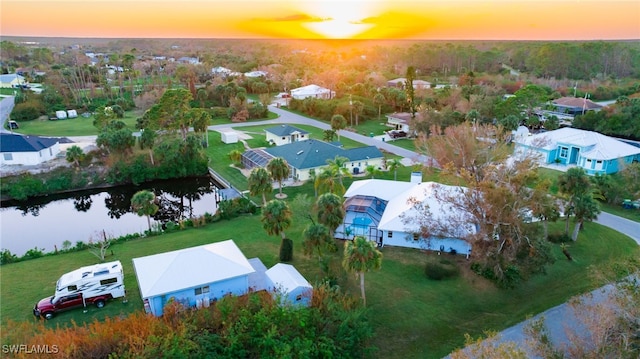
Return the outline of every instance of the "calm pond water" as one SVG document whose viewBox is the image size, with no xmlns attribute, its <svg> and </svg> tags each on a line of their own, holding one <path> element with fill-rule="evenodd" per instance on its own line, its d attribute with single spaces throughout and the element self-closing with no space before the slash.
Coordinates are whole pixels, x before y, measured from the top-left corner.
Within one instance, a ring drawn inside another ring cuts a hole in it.
<svg viewBox="0 0 640 359">
<path fill-rule="evenodd" d="M 152 224 L 184 219 L 209 213 L 214 214 L 217 210 L 217 202 L 221 196 L 217 191 L 220 186 L 207 177 L 183 179 L 153 182 L 138 186 L 123 186 L 100 190 L 76 192 L 64 195 L 49 196 L 19 203 L 3 202 L 0 209 L 0 248 L 6 249 L 19 256 L 36 247 L 47 252 L 63 248 L 63 242 L 68 240 L 74 247 L 77 241 L 87 242 L 93 238 L 97 239 L 99 234 L 104 230 L 107 234 L 116 237 L 127 234 L 143 232 L 148 229 L 147 218 L 139 216 L 132 212 L 130 206 L 131 197 L 138 191 L 145 189 L 155 193 L 159 201 L 159 212 L 152 217 Z"/>
</svg>

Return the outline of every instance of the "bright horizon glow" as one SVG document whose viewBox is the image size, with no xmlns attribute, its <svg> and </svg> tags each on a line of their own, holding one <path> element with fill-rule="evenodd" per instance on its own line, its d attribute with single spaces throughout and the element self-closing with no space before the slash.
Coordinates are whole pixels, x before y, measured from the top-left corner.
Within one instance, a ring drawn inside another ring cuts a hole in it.
<svg viewBox="0 0 640 359">
<path fill-rule="evenodd" d="M 440 0 L 346 0 L 301 0 L 129 0 L 3 0 L 0 4 L 0 36 L 108 38 L 245 38 L 290 39 L 395 39 L 455 40 L 640 40 L 640 1 L 636 0 Z"/>
</svg>

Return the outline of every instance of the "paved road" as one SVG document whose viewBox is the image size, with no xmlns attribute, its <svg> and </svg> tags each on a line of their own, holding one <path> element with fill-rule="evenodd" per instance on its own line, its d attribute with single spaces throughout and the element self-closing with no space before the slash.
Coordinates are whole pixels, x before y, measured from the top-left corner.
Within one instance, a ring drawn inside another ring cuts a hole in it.
<svg viewBox="0 0 640 359">
<path fill-rule="evenodd" d="M 606 212 L 601 212 L 595 222 L 613 229 L 628 236 L 634 240 L 640 245 L 640 223 L 629 220 Z"/>
<path fill-rule="evenodd" d="M 300 124 L 313 126 L 325 130 L 332 128 L 326 123 L 293 113 L 273 106 L 269 106 L 269 110 L 279 115 L 277 119 L 254 122 L 237 123 L 222 125 L 210 126 L 209 130 L 219 130 L 225 128 L 251 126 L 267 124 Z M 426 164 L 429 159 L 426 156 L 418 154 L 416 152 L 405 149 L 380 140 L 348 131 L 340 130 L 339 132 L 340 136 L 354 140 L 368 145 L 375 146 L 380 149 L 409 159 L 413 162 L 417 162 Z"/>
<path fill-rule="evenodd" d="M 532 355 L 530 349 L 526 343 L 526 336 L 523 329 L 533 320 L 543 317 L 549 334 L 550 340 L 557 346 L 567 342 L 566 327 L 568 323 L 576 323 L 576 314 L 571 306 L 566 303 L 557 306 L 540 313 L 532 318 L 504 330 L 498 334 L 497 343 L 510 342 L 515 342 L 522 348 L 526 350 L 531 358 L 539 358 L 536 356 Z M 602 212 L 595 222 L 618 231 L 628 236 L 640 245 L 640 223 L 629 220 L 606 212 Z M 613 287 L 610 284 L 582 296 L 583 301 L 588 304 L 602 302 L 610 293 Z"/>
<path fill-rule="evenodd" d="M 0 132 L 10 132 L 5 129 L 5 122 L 7 121 L 15 103 L 15 96 L 4 96 L 0 98 Z"/>
</svg>

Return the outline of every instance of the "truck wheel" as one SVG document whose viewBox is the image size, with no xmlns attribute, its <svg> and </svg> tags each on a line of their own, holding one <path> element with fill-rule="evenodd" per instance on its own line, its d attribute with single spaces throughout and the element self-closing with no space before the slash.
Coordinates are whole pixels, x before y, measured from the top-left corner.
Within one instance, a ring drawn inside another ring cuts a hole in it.
<svg viewBox="0 0 640 359">
<path fill-rule="evenodd" d="M 95 302 L 96 307 L 98 308 L 102 308 L 106 305 L 105 304 L 104 300 L 99 300 Z"/>
<path fill-rule="evenodd" d="M 43 314 L 44 318 L 47 320 L 49 320 L 53 318 L 54 316 L 55 315 L 51 312 L 47 312 Z"/>
</svg>

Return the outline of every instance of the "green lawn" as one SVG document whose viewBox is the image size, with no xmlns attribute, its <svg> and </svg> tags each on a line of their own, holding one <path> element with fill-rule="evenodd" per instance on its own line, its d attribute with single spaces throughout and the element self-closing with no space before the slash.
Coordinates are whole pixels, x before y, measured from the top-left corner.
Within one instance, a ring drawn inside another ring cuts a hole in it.
<svg viewBox="0 0 640 359">
<path fill-rule="evenodd" d="M 634 242 L 614 231 L 589 222 L 576 243 L 572 243 L 570 250 L 576 261 L 565 261 L 557 244 L 554 251 L 558 260 L 549 270 L 547 275 L 536 276 L 519 288 L 512 290 L 498 290 L 481 278 L 467 273 L 456 279 L 441 281 L 429 281 L 424 274 L 424 265 L 427 254 L 419 250 L 385 247 L 382 269 L 366 275 L 367 299 L 376 333 L 373 342 L 379 349 L 377 358 L 440 358 L 463 344 L 465 332 L 477 336 L 487 329 L 501 330 L 523 320 L 528 316 L 564 302 L 570 297 L 593 288 L 596 284 L 589 277 L 587 268 L 627 256 L 640 256 L 640 249 Z M 46 325 L 70 325 L 73 321 L 79 324 L 142 310 L 142 303 L 132 265 L 132 258 L 233 238 L 248 258 L 258 257 L 269 267 L 276 263 L 280 239 L 274 236 L 267 236 L 261 227 L 259 216 L 247 216 L 202 227 L 155 237 L 135 240 L 113 246 L 113 254 L 106 260 L 120 260 L 124 265 L 128 304 L 116 299 L 100 310 L 93 307 L 62 313 Z M 5 334 L 8 321 L 33 321 L 31 310 L 36 301 L 53 293 L 56 281 L 61 274 L 81 266 L 99 262 L 88 251 L 43 257 L 39 259 L 1 266 L 0 270 L 2 306 L 0 312 Z M 317 262 L 301 254 L 301 233 L 306 223 L 302 221 L 293 225 L 286 233 L 294 240 L 295 255 L 292 263 L 313 284 L 319 277 Z M 360 295 L 354 276 L 343 276 L 348 281 L 341 286 L 354 295 Z M 558 222 L 556 230 L 563 226 Z"/>
<path fill-rule="evenodd" d="M 98 129 L 93 126 L 93 116 L 87 118 L 80 116 L 74 119 L 56 120 L 55 121 L 47 120 L 19 121 L 20 128 L 13 132 L 30 135 L 51 136 L 89 136 L 98 134 Z M 127 111 L 122 121 L 132 130 L 136 130 L 136 121 L 141 115 L 140 111 Z M 231 124 L 227 118 L 216 118 L 211 120 L 211 125 L 226 124 Z M 269 111 L 267 119 L 272 119 L 277 118 L 277 114 Z M 255 121 L 260 121 L 265 119 L 260 119 Z"/>
<path fill-rule="evenodd" d="M 19 122 L 20 129 L 13 132 L 30 135 L 49 136 L 90 136 L 98 134 L 98 130 L 93 124 L 93 116 L 86 118 L 82 116 L 78 116 L 77 118 L 61 120 L 44 120 L 22 121 Z M 122 120 L 128 128 L 135 130 L 136 121 L 140 115 L 136 112 L 128 111 Z"/>
<path fill-rule="evenodd" d="M 500 290 L 476 275 L 465 272 L 458 278 L 439 282 L 428 280 L 424 274 L 425 257 L 431 254 L 412 249 L 385 247 L 382 269 L 366 275 L 367 299 L 376 333 L 373 343 L 378 347 L 377 358 L 440 358 L 464 344 L 464 334 L 480 335 L 485 329 L 501 330 L 521 321 L 527 317 L 564 302 L 571 296 L 585 292 L 597 286 L 589 277 L 589 268 L 629 256 L 640 256 L 640 249 L 635 242 L 613 230 L 591 223 L 587 223 L 577 242 L 571 243 L 569 250 L 575 259 L 572 263 L 564 260 L 558 245 L 553 245 L 557 261 L 546 274 L 536 276 L 515 290 Z M 228 221 L 223 221 L 203 227 L 150 238 L 140 239 L 112 246 L 113 254 L 107 260 L 121 260 L 125 269 L 125 281 L 129 302 L 115 301 L 100 310 L 92 307 L 61 314 L 46 325 L 69 325 L 73 322 L 82 323 L 142 310 L 142 305 L 132 265 L 132 258 L 233 238 L 248 258 L 259 257 L 268 267 L 276 263 L 280 239 L 274 236 L 267 236 L 262 229 L 259 216 L 248 216 Z M 46 257 L 0 267 L 0 317 L 2 332 L 6 334 L 8 320 L 21 321 L 33 320 L 31 309 L 36 301 L 53 293 L 59 275 L 81 266 L 99 262 L 88 251 Z M 246 178 L 238 169 L 230 167 L 229 152 L 233 149 L 244 150 L 243 144 L 223 144 L 219 133 L 211 131 L 207 153 L 211 159 L 211 166 L 239 189 L 246 190 Z M 304 220 L 296 223 L 285 233 L 294 241 L 295 255 L 292 263 L 312 283 L 320 278 L 316 261 L 303 256 L 301 248 L 302 231 L 308 223 Z M 284 188 L 290 201 L 298 194 L 314 195 L 311 183 L 302 186 Z M 360 294 L 353 276 L 345 276 L 346 283 L 341 286 L 354 295 Z M 397 172 L 398 180 L 408 180 L 412 168 L 402 167 Z M 81 119 L 45 122 L 51 129 L 60 124 L 84 120 L 90 123 L 91 119 Z M 252 147 L 264 144 L 264 137 L 257 136 L 248 142 Z M 245 131 L 260 133 L 265 126 L 241 128 Z M 377 178 L 393 179 L 393 173 L 387 171 Z M 71 130 L 49 134 L 71 136 Z M 564 223 L 555 223 L 551 230 L 560 230 Z M 435 180 L 435 174 L 428 174 L 423 180 Z M 303 127 L 315 135 L 318 129 Z M 349 178 L 344 181 L 347 187 L 355 178 Z M 543 175 L 552 177 L 557 175 L 551 172 Z M 465 259 L 456 257 L 459 262 Z M 37 134 L 46 134 L 38 130 Z"/>
</svg>

